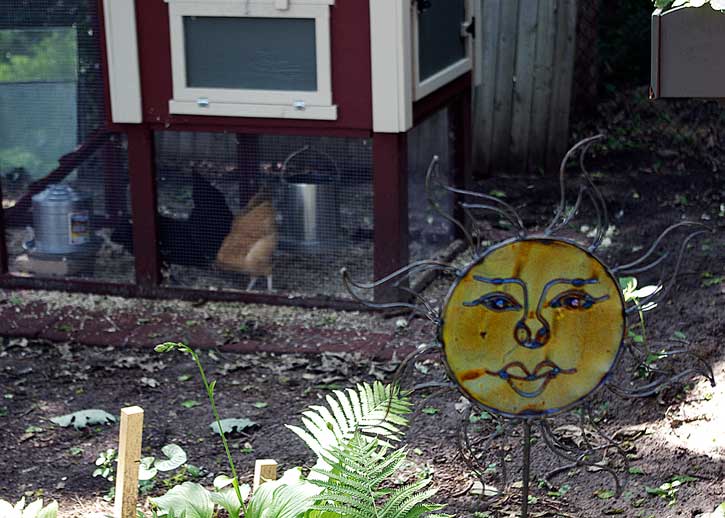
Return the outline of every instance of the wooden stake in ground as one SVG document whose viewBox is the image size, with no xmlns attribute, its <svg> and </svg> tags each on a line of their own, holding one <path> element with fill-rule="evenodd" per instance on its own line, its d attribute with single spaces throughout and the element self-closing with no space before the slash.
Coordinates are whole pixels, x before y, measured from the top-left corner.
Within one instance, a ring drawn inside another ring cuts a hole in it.
<svg viewBox="0 0 725 518">
<path fill-rule="evenodd" d="M 143 422 L 143 409 L 137 406 L 125 408 L 121 410 L 118 456 L 118 462 L 115 495 L 114 518 L 136 518 L 136 508 L 138 496 L 138 478 L 141 453 Z"/>
<path fill-rule="evenodd" d="M 253 491 L 256 491 L 259 486 L 265 482 L 277 479 L 277 461 L 270 459 L 260 459 L 255 461 L 255 466 L 253 482 Z"/>
</svg>

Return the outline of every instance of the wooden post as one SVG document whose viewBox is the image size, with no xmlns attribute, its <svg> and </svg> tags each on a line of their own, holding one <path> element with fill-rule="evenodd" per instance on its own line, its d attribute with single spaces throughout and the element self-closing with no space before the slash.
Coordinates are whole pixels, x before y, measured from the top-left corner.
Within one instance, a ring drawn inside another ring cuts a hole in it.
<svg viewBox="0 0 725 518">
<path fill-rule="evenodd" d="M 255 461 L 255 465 L 253 483 L 253 491 L 257 490 L 259 486 L 265 482 L 277 479 L 277 461 L 270 459 L 260 459 Z"/>
<path fill-rule="evenodd" d="M 374 279 L 380 279 L 406 265 L 409 259 L 407 140 L 406 133 L 375 133 L 373 137 L 373 162 L 374 210 Z M 376 302 L 387 302 L 399 300 L 402 294 L 398 289 L 390 286 L 382 286 L 375 289 L 374 297 Z"/>
<path fill-rule="evenodd" d="M 155 287 L 161 281 L 160 266 L 160 261 L 158 249 L 159 231 L 157 224 L 156 187 L 153 133 L 147 128 L 134 126 L 127 130 L 128 146 L 129 176 L 131 196 L 133 227 L 133 238 L 136 274 L 136 281 L 141 289 Z"/>
<path fill-rule="evenodd" d="M 144 410 L 137 406 L 125 408 L 121 410 L 116 488 L 114 512 L 114 518 L 137 518 L 136 509 L 138 494 L 138 477 L 141 451 Z"/>
</svg>

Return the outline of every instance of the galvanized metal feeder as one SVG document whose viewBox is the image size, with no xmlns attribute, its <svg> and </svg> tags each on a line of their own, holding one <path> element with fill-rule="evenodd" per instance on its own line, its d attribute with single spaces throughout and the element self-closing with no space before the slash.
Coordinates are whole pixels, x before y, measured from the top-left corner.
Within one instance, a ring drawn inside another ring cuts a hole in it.
<svg viewBox="0 0 725 518">
<path fill-rule="evenodd" d="M 77 191 L 67 184 L 53 184 L 32 198 L 33 222 L 34 238 L 24 244 L 28 254 L 28 268 L 33 272 L 60 275 L 70 275 L 79 273 L 88 268 L 88 259 L 94 255 L 97 249 L 97 244 L 94 240 L 91 228 L 92 210 L 92 196 Z"/>
</svg>

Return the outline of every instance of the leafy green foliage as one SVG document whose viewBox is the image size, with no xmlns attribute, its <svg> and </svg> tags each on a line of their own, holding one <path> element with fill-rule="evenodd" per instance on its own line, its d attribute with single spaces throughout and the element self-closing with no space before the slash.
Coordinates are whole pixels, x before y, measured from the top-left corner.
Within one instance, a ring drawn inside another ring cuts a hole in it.
<svg viewBox="0 0 725 518">
<path fill-rule="evenodd" d="M 221 435 L 233 477 L 217 477 L 214 484 L 217 492 L 210 492 L 198 484 L 188 482 L 175 487 L 162 497 L 152 500 L 164 515 L 189 518 L 211 518 L 217 506 L 225 509 L 230 518 L 311 518 L 412 518 L 444 516 L 435 514 L 442 506 L 426 502 L 435 492 L 427 479 L 390 491 L 384 484 L 406 458 L 405 449 L 387 454 L 393 442 L 401 440 L 411 406 L 408 400 L 401 396 L 397 387 L 381 384 L 358 384 L 356 389 L 336 390 L 326 396 L 327 406 L 314 405 L 302 414 L 302 426 L 287 426 L 317 454 L 318 461 L 308 480 L 304 480 L 299 469 L 288 470 L 280 480 L 268 482 L 259 487 L 245 507 L 245 501 L 249 493 L 249 486 L 240 486 L 225 436 L 229 432 L 250 426 L 251 421 L 230 419 L 222 421 L 216 408 L 214 397 L 215 381 L 209 382 L 196 352 L 181 342 L 167 342 L 156 346 L 156 351 L 162 353 L 176 350 L 191 355 L 198 367 L 215 419 L 211 427 Z M 357 496 L 364 496 L 361 487 L 369 493 L 363 499 L 349 500 L 350 491 L 357 489 Z M 377 502 L 384 506 L 380 510 L 376 509 Z M 361 514 L 349 514 L 350 509 Z"/>
<path fill-rule="evenodd" d="M 382 446 L 390 446 L 389 441 L 399 441 L 403 436 L 402 428 L 407 425 L 407 420 L 404 416 L 410 412 L 411 406 L 408 400 L 400 396 L 399 391 L 396 387 L 376 382 L 372 385 L 365 383 L 357 385 L 356 389 L 336 390 L 326 396 L 327 407 L 314 405 L 302 414 L 302 427 L 288 425 L 286 426 L 301 438 L 321 460 L 333 447 L 339 447 L 351 439 L 356 432 L 367 438 L 380 437 Z"/>
<path fill-rule="evenodd" d="M 664 499 L 667 500 L 669 505 L 674 505 L 679 487 L 686 483 L 692 482 L 697 480 L 697 478 L 686 475 L 673 476 L 669 482 L 663 484 L 658 487 L 646 487 L 645 489 L 647 493 L 653 496 L 659 496 Z"/>
<path fill-rule="evenodd" d="M 76 31 L 72 29 L 50 29 L 39 31 L 30 31 L 12 30 L 0 31 L 0 82 L 57 81 L 75 80 L 77 76 L 77 54 Z"/>
<path fill-rule="evenodd" d="M 162 447 L 162 451 L 167 457 L 167 459 L 159 460 L 155 461 L 155 468 L 160 471 L 171 471 L 177 469 L 187 462 L 187 456 L 184 450 L 179 446 L 175 444 L 169 444 Z"/>
<path fill-rule="evenodd" d="M 92 476 L 97 477 L 99 476 L 113 483 L 115 471 L 115 464 L 117 461 L 117 450 L 110 448 L 100 453 L 95 462 L 97 467 L 94 471 Z"/>
<path fill-rule="evenodd" d="M 54 501 L 43 508 L 43 499 L 36 500 L 26 506 L 24 497 L 14 505 L 7 501 L 0 499 L 0 515 L 4 518 L 56 518 L 58 510 L 58 504 Z"/>
<path fill-rule="evenodd" d="M 303 479 L 300 469 L 296 468 L 286 472 L 279 480 L 267 482 L 258 487 L 249 503 L 245 518 L 297 518 L 310 509 L 316 496 L 321 491 L 318 487 Z"/>
<path fill-rule="evenodd" d="M 383 485 L 396 471 L 405 460 L 406 452 L 402 449 L 386 454 L 386 448 L 375 439 L 367 441 L 361 434 L 356 434 L 342 447 L 334 447 L 324 459 L 331 466 L 331 470 L 318 470 L 328 480 L 311 480 L 312 483 L 323 488 L 323 492 L 319 496 L 319 502 L 313 509 L 350 518 L 416 518 L 424 516 L 431 518 L 445 516 L 434 512 L 442 509 L 442 505 L 426 503 L 437 491 L 430 487 L 430 479 L 420 480 L 396 489 L 388 489 Z"/>
<path fill-rule="evenodd" d="M 192 482 L 186 482 L 182 484 L 174 487 L 161 497 L 149 499 L 159 510 L 161 514 L 168 514 L 173 513 L 173 516 L 189 518 L 213 518 L 214 510 L 214 504 L 211 499 L 209 491 L 202 486 Z"/>
<path fill-rule="evenodd" d="M 665 9 L 681 7 L 693 7 L 698 8 L 708 4 L 715 10 L 725 10 L 725 0 L 654 0 L 654 4 L 656 8 Z"/>
<path fill-rule="evenodd" d="M 88 426 L 93 426 L 103 424 L 110 424 L 116 422 L 116 417 L 102 410 L 96 409 L 86 409 L 62 416 L 51 418 L 50 421 L 62 427 L 66 427 L 73 425 L 77 431 Z"/>
</svg>

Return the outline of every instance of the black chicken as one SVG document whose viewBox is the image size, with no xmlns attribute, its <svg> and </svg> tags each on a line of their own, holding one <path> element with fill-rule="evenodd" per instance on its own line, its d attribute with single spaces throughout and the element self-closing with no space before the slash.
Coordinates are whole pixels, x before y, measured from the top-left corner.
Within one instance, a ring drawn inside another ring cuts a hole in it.
<svg viewBox="0 0 725 518">
<path fill-rule="evenodd" d="M 233 216 L 226 203 L 225 196 L 199 173 L 192 171 L 192 193 L 193 207 L 187 219 L 179 219 L 158 215 L 159 235 L 159 249 L 163 262 L 189 266 L 205 267 L 215 260 L 217 252 L 231 227 Z M 128 220 L 116 225 L 111 235 L 111 240 L 123 246 L 133 255 L 132 225 Z"/>
</svg>

